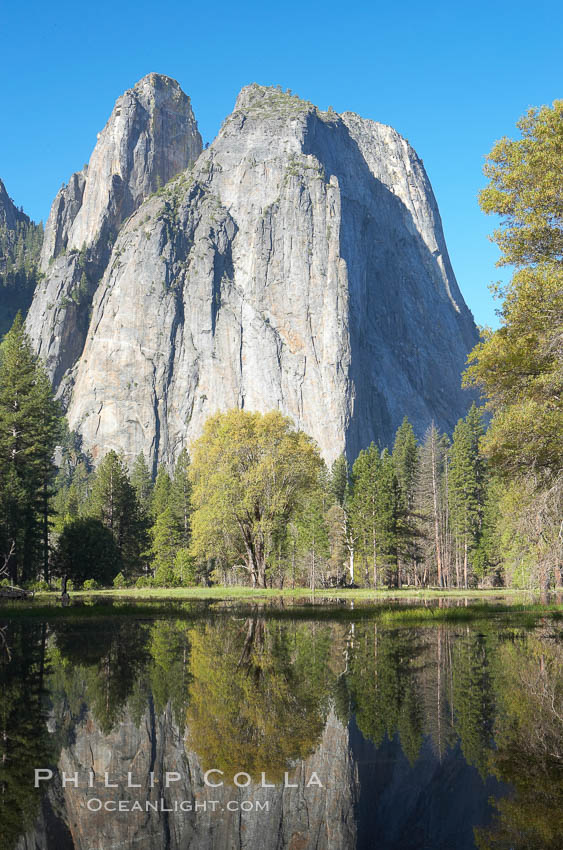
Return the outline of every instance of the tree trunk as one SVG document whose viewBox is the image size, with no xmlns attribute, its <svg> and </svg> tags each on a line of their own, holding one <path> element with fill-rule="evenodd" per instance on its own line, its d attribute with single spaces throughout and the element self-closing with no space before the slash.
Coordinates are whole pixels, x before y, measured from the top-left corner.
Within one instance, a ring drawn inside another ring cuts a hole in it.
<svg viewBox="0 0 563 850">
<path fill-rule="evenodd" d="M 260 550 L 257 554 L 257 563 L 258 583 L 261 587 L 266 588 L 267 586 L 266 569 L 266 565 L 264 553 Z"/>
<path fill-rule="evenodd" d="M 464 588 L 467 589 L 468 585 L 468 546 L 467 539 L 465 536 L 464 545 Z"/>
<path fill-rule="evenodd" d="M 311 585 L 311 589 L 314 594 L 315 591 L 316 570 L 315 553 L 315 545 L 313 540 L 312 559 Z"/>
<path fill-rule="evenodd" d="M 43 558 L 43 570 L 45 582 L 49 583 L 49 526 L 48 515 L 49 507 L 47 482 L 45 481 L 44 483 L 42 499 L 42 506 Z"/>
<path fill-rule="evenodd" d="M 433 504 L 434 520 L 434 526 L 435 548 L 437 567 L 437 573 L 438 585 L 442 587 L 442 557 L 440 539 L 439 523 L 438 500 L 438 489 L 436 472 L 437 464 L 435 438 L 433 432 L 431 442 L 431 455 L 432 477 Z"/>
</svg>

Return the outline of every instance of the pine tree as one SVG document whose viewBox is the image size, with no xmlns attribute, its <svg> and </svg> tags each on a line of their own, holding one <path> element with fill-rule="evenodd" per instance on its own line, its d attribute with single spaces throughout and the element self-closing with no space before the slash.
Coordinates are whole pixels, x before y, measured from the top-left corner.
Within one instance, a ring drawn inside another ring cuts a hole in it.
<svg viewBox="0 0 563 850">
<path fill-rule="evenodd" d="M 170 504 L 172 482 L 169 474 L 164 466 L 160 466 L 158 469 L 152 497 L 152 516 L 156 519 Z"/>
<path fill-rule="evenodd" d="M 135 492 L 138 508 L 138 525 L 141 544 L 140 549 L 141 558 L 145 563 L 145 571 L 150 572 L 149 560 L 151 553 L 150 549 L 152 516 L 154 484 L 143 453 L 140 453 L 135 460 L 131 473 L 131 484 Z"/>
<path fill-rule="evenodd" d="M 36 407 L 38 451 L 35 460 L 35 479 L 38 485 L 36 500 L 37 510 L 40 517 L 41 537 L 42 568 L 45 581 L 49 581 L 49 553 L 50 507 L 52 499 L 56 492 L 55 483 L 57 471 L 53 456 L 56 443 L 60 433 L 62 411 L 59 404 L 54 399 L 50 380 L 43 370 L 39 369 L 37 375 L 33 396 Z"/>
<path fill-rule="evenodd" d="M 91 457 L 82 450 L 82 436 L 74 431 L 70 432 L 64 419 L 59 444 L 60 450 L 57 475 L 54 484 L 55 493 L 52 504 L 53 528 L 55 535 L 59 535 L 69 519 L 84 514 L 90 494 L 93 478 L 93 467 Z"/>
<path fill-rule="evenodd" d="M 450 451 L 451 442 L 447 434 L 441 434 L 438 445 L 438 455 L 440 463 L 440 470 L 438 507 L 440 543 L 442 558 L 442 586 L 447 587 L 451 586 L 452 564 L 454 556 L 453 548 L 453 538 L 449 507 L 449 491 L 450 469 L 451 462 Z"/>
<path fill-rule="evenodd" d="M 423 531 L 426 541 L 422 584 L 429 581 L 428 565 L 435 564 L 437 582 L 439 586 L 444 586 L 444 544 L 445 514 L 442 496 L 444 488 L 444 479 L 446 468 L 446 446 L 433 422 L 428 429 L 420 453 L 420 461 L 416 495 L 417 511 L 422 519 Z"/>
<path fill-rule="evenodd" d="M 346 455 L 342 454 L 333 462 L 329 483 L 329 488 L 336 502 L 342 509 L 342 531 L 348 553 L 350 583 L 355 584 L 355 540 L 354 531 L 350 516 L 351 500 L 351 487 L 349 466 Z"/>
<path fill-rule="evenodd" d="M 373 586 L 376 587 L 378 582 L 378 541 L 377 537 L 378 519 L 378 494 L 380 471 L 380 458 L 378 449 L 373 442 L 368 449 L 361 451 L 353 465 L 352 474 L 352 496 L 350 502 L 350 514 L 358 555 L 365 564 L 366 580 L 368 575 L 368 563 L 371 568 Z"/>
<path fill-rule="evenodd" d="M 187 451 L 184 447 L 177 459 L 170 491 L 170 507 L 176 523 L 179 545 L 184 548 L 189 547 L 191 532 L 191 482 L 189 477 L 190 459 Z"/>
<path fill-rule="evenodd" d="M 140 564 L 140 555 L 144 546 L 140 513 L 135 491 L 129 480 L 125 463 L 112 449 L 104 458 L 97 469 L 90 498 L 89 511 L 90 515 L 99 519 L 105 527 L 110 529 L 121 554 L 125 570 L 131 572 L 137 571 Z"/>
<path fill-rule="evenodd" d="M 405 416 L 396 433 L 392 456 L 399 487 L 399 498 L 401 518 L 401 525 L 399 537 L 399 585 L 400 583 L 401 561 L 412 565 L 413 577 L 416 570 L 416 533 L 414 510 L 415 493 L 419 462 L 417 442 L 412 426 Z"/>
<path fill-rule="evenodd" d="M 26 491 L 16 471 L 12 466 L 3 471 L 0 489 L 0 514 L 1 518 L 0 537 L 2 548 L 0 552 L 0 578 L 11 578 L 12 583 L 18 583 L 18 558 L 24 550 L 26 527 L 22 520 L 25 515 L 27 496 Z"/>
<path fill-rule="evenodd" d="M 408 510 L 412 509 L 415 485 L 418 467 L 418 456 L 417 443 L 413 428 L 406 415 L 396 432 L 392 456 L 399 485 L 401 501 Z"/>
<path fill-rule="evenodd" d="M 26 581 L 35 576 L 38 568 L 42 567 L 48 580 L 48 563 L 49 507 L 56 470 L 53 455 L 61 425 L 61 412 L 59 404 L 54 400 L 50 384 L 43 368 L 34 354 L 24 330 L 22 317 L 18 314 L 11 329 L 2 343 L 0 354 L 0 485 L 6 518 L 0 529 L 4 554 L 12 553 L 8 559 L 12 581 Z"/>
<path fill-rule="evenodd" d="M 335 500 L 339 505 L 343 506 L 349 489 L 349 469 L 347 460 L 345 455 L 341 454 L 332 464 L 330 480 L 330 487 Z"/>
<path fill-rule="evenodd" d="M 465 420 L 459 420 L 454 431 L 450 455 L 451 461 L 449 476 L 449 497 L 450 519 L 456 540 L 456 563 L 463 562 L 463 586 L 468 588 L 468 580 L 470 553 L 477 548 L 481 532 L 483 503 L 485 490 L 483 465 L 479 452 L 479 440 L 483 432 L 480 416 L 477 408 L 473 405 Z"/>
<path fill-rule="evenodd" d="M 487 478 L 483 502 L 481 530 L 480 538 L 472 559 L 473 569 L 480 582 L 487 580 L 494 581 L 499 579 L 498 573 L 502 563 L 501 505 L 501 501 L 506 491 L 505 486 L 499 478 Z"/>
<path fill-rule="evenodd" d="M 381 561 L 387 572 L 387 581 L 390 586 L 398 584 L 398 555 L 400 512 L 399 486 L 392 457 L 386 448 L 381 457 L 377 504 L 377 531 L 378 547 Z"/>
<path fill-rule="evenodd" d="M 170 506 L 167 506 L 157 517 L 150 531 L 151 545 L 149 552 L 152 558 L 152 562 L 156 583 L 162 586 L 173 586 L 180 582 L 176 581 L 174 569 L 176 555 L 181 546 L 181 539 L 177 520 Z"/>
<path fill-rule="evenodd" d="M 191 531 L 191 482 L 189 477 L 190 461 L 187 450 L 183 449 L 178 458 L 172 479 L 163 465 L 159 468 L 152 496 L 152 510 L 153 522 L 149 532 L 151 543 L 148 553 L 151 557 L 156 583 L 168 586 L 181 583 L 180 573 L 174 569 L 176 556 L 180 549 L 187 549 L 190 543 Z"/>
<path fill-rule="evenodd" d="M 466 423 L 460 419 L 453 433 L 453 442 L 451 450 L 451 464 L 448 495 L 451 522 L 455 538 L 456 573 L 459 586 L 460 561 L 464 562 L 464 586 L 467 587 L 467 565 L 469 541 L 473 529 L 475 505 L 474 496 L 475 484 L 472 467 L 470 435 Z"/>
<path fill-rule="evenodd" d="M 141 452 L 136 458 L 131 473 L 131 483 L 134 489 L 139 507 L 144 516 L 149 517 L 151 513 L 152 505 L 152 497 L 154 487 L 150 471 L 143 453 Z"/>
<path fill-rule="evenodd" d="M 330 548 L 327 524 L 325 518 L 325 495 L 320 486 L 307 493 L 302 502 L 297 520 L 297 541 L 298 549 L 305 558 L 308 567 L 310 588 L 314 591 L 318 583 L 319 574 L 330 554 Z"/>
</svg>

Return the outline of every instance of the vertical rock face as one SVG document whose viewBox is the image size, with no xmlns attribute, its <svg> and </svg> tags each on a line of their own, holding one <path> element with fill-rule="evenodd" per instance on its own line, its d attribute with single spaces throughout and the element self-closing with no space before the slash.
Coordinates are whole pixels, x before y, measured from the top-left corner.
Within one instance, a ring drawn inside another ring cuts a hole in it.
<svg viewBox="0 0 563 850">
<path fill-rule="evenodd" d="M 208 415 L 235 405 L 253 410 L 280 409 L 315 438 L 328 462 L 345 449 L 352 457 L 372 440 L 388 442 L 405 414 L 421 434 L 433 418 L 443 428 L 451 429 L 469 401 L 458 385 L 467 353 L 478 336 L 450 266 L 437 206 L 422 164 L 408 143 L 389 127 L 349 114 L 324 113 L 294 96 L 254 85 L 244 88 L 214 143 L 199 157 L 194 167 L 169 183 L 159 195 L 146 201 L 123 226 L 92 303 L 92 315 L 68 410 L 70 425 L 82 431 L 86 445 L 99 455 L 114 447 L 131 459 L 141 450 L 154 462 L 171 463 L 182 447 L 198 436 Z"/>
<path fill-rule="evenodd" d="M 41 269 L 45 277 L 34 298 L 27 320 L 27 330 L 37 351 L 45 360 L 57 388 L 81 354 L 87 329 L 91 299 L 104 272 L 118 232 L 122 224 L 140 205 L 148 195 L 187 167 L 201 152 L 202 144 L 189 99 L 173 79 L 152 73 L 148 75 L 118 99 L 108 122 L 100 134 L 89 163 L 60 190 L 53 204 L 46 226 L 41 258 Z"/>
</svg>

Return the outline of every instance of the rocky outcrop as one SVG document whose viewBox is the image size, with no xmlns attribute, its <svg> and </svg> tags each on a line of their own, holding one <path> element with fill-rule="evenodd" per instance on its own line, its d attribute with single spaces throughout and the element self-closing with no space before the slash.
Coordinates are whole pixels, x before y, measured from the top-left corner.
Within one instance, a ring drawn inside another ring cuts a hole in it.
<svg viewBox="0 0 563 850">
<path fill-rule="evenodd" d="M 70 846 L 76 850 L 106 850 L 111 847 L 141 850 L 210 850 L 229 847 L 233 850 L 279 850 L 283 849 L 347 850 L 357 846 L 354 808 L 357 792 L 356 768 L 351 756 L 347 731 L 331 712 L 317 750 L 306 760 L 298 762 L 290 773 L 291 788 L 280 785 L 264 788 L 259 783 L 238 789 L 226 780 L 223 787 L 212 788 L 204 783 L 203 770 L 196 753 L 187 751 L 169 710 L 156 717 L 151 702 L 139 726 L 126 714 L 114 732 L 104 735 L 88 712 L 76 726 L 71 743 L 62 751 L 56 776 L 43 803 L 41 816 L 32 832 L 21 839 L 18 850 L 37 847 L 47 850 L 67 846 L 47 841 L 47 834 L 63 837 L 72 836 Z M 93 798 L 103 802 L 124 800 L 129 812 L 90 811 L 98 806 L 87 802 Z M 79 786 L 68 783 L 61 789 L 62 771 L 69 777 L 78 772 Z M 242 801 L 260 802 L 261 808 L 243 812 L 239 806 Z M 181 779 L 165 786 L 166 771 L 180 773 Z M 324 787 L 307 784 L 315 771 Z M 94 788 L 87 788 L 89 770 L 94 770 Z M 105 772 L 116 787 L 104 787 Z M 143 811 L 130 810 L 136 800 L 142 804 Z M 145 812 L 145 800 L 159 807 Z M 191 805 L 193 811 L 181 811 L 180 803 Z M 132 780 L 139 788 L 127 787 L 129 772 Z"/>
<path fill-rule="evenodd" d="M 43 234 L 42 225 L 35 225 L 20 207 L 18 209 L 8 194 L 2 181 L 0 179 L 0 340 L 10 328 L 17 313 L 21 311 L 25 317 L 31 303 L 38 276 L 38 260 L 41 249 Z"/>
<path fill-rule="evenodd" d="M 7 192 L 4 183 L 0 179 L 0 229 L 8 231 L 16 231 L 18 224 L 28 225 L 30 221 L 29 217 L 21 210 L 17 208 Z"/>
<path fill-rule="evenodd" d="M 123 223 L 149 195 L 197 158 L 203 147 L 188 97 L 174 80 L 154 73 L 148 75 L 118 99 L 106 125 L 100 134 L 88 165 L 80 172 L 73 175 L 67 185 L 62 187 L 54 201 L 46 226 L 41 258 L 41 268 L 44 278 L 33 301 L 27 320 L 27 330 L 37 351 L 44 359 L 56 387 L 63 385 L 82 350 L 87 330 L 91 300 L 105 269 L 118 232 Z"/>
<path fill-rule="evenodd" d="M 243 90 L 218 136 L 195 164 L 138 209 L 122 228 L 92 303 L 92 315 L 68 410 L 70 425 L 83 433 L 85 444 L 98 456 L 114 447 L 131 459 L 141 450 L 153 462 L 171 463 L 183 446 L 198 436 L 208 415 L 233 406 L 254 410 L 280 409 L 315 438 L 328 462 L 345 449 L 351 457 L 373 440 L 388 443 L 404 415 L 408 415 L 420 435 L 433 418 L 442 428 L 451 429 L 469 401 L 460 387 L 460 372 L 478 334 L 451 270 L 437 206 L 422 164 L 408 143 L 390 128 L 348 113 L 319 112 L 313 105 L 283 92 L 252 85 Z"/>
</svg>

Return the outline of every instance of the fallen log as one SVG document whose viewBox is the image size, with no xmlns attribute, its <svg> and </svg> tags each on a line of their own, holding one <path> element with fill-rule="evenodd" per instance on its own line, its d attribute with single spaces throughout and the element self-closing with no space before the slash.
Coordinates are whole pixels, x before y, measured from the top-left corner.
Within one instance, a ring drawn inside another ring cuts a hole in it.
<svg viewBox="0 0 563 850">
<path fill-rule="evenodd" d="M 30 591 L 14 586 L 8 587 L 0 587 L 0 599 L 28 599 L 33 598 L 35 592 Z"/>
</svg>

